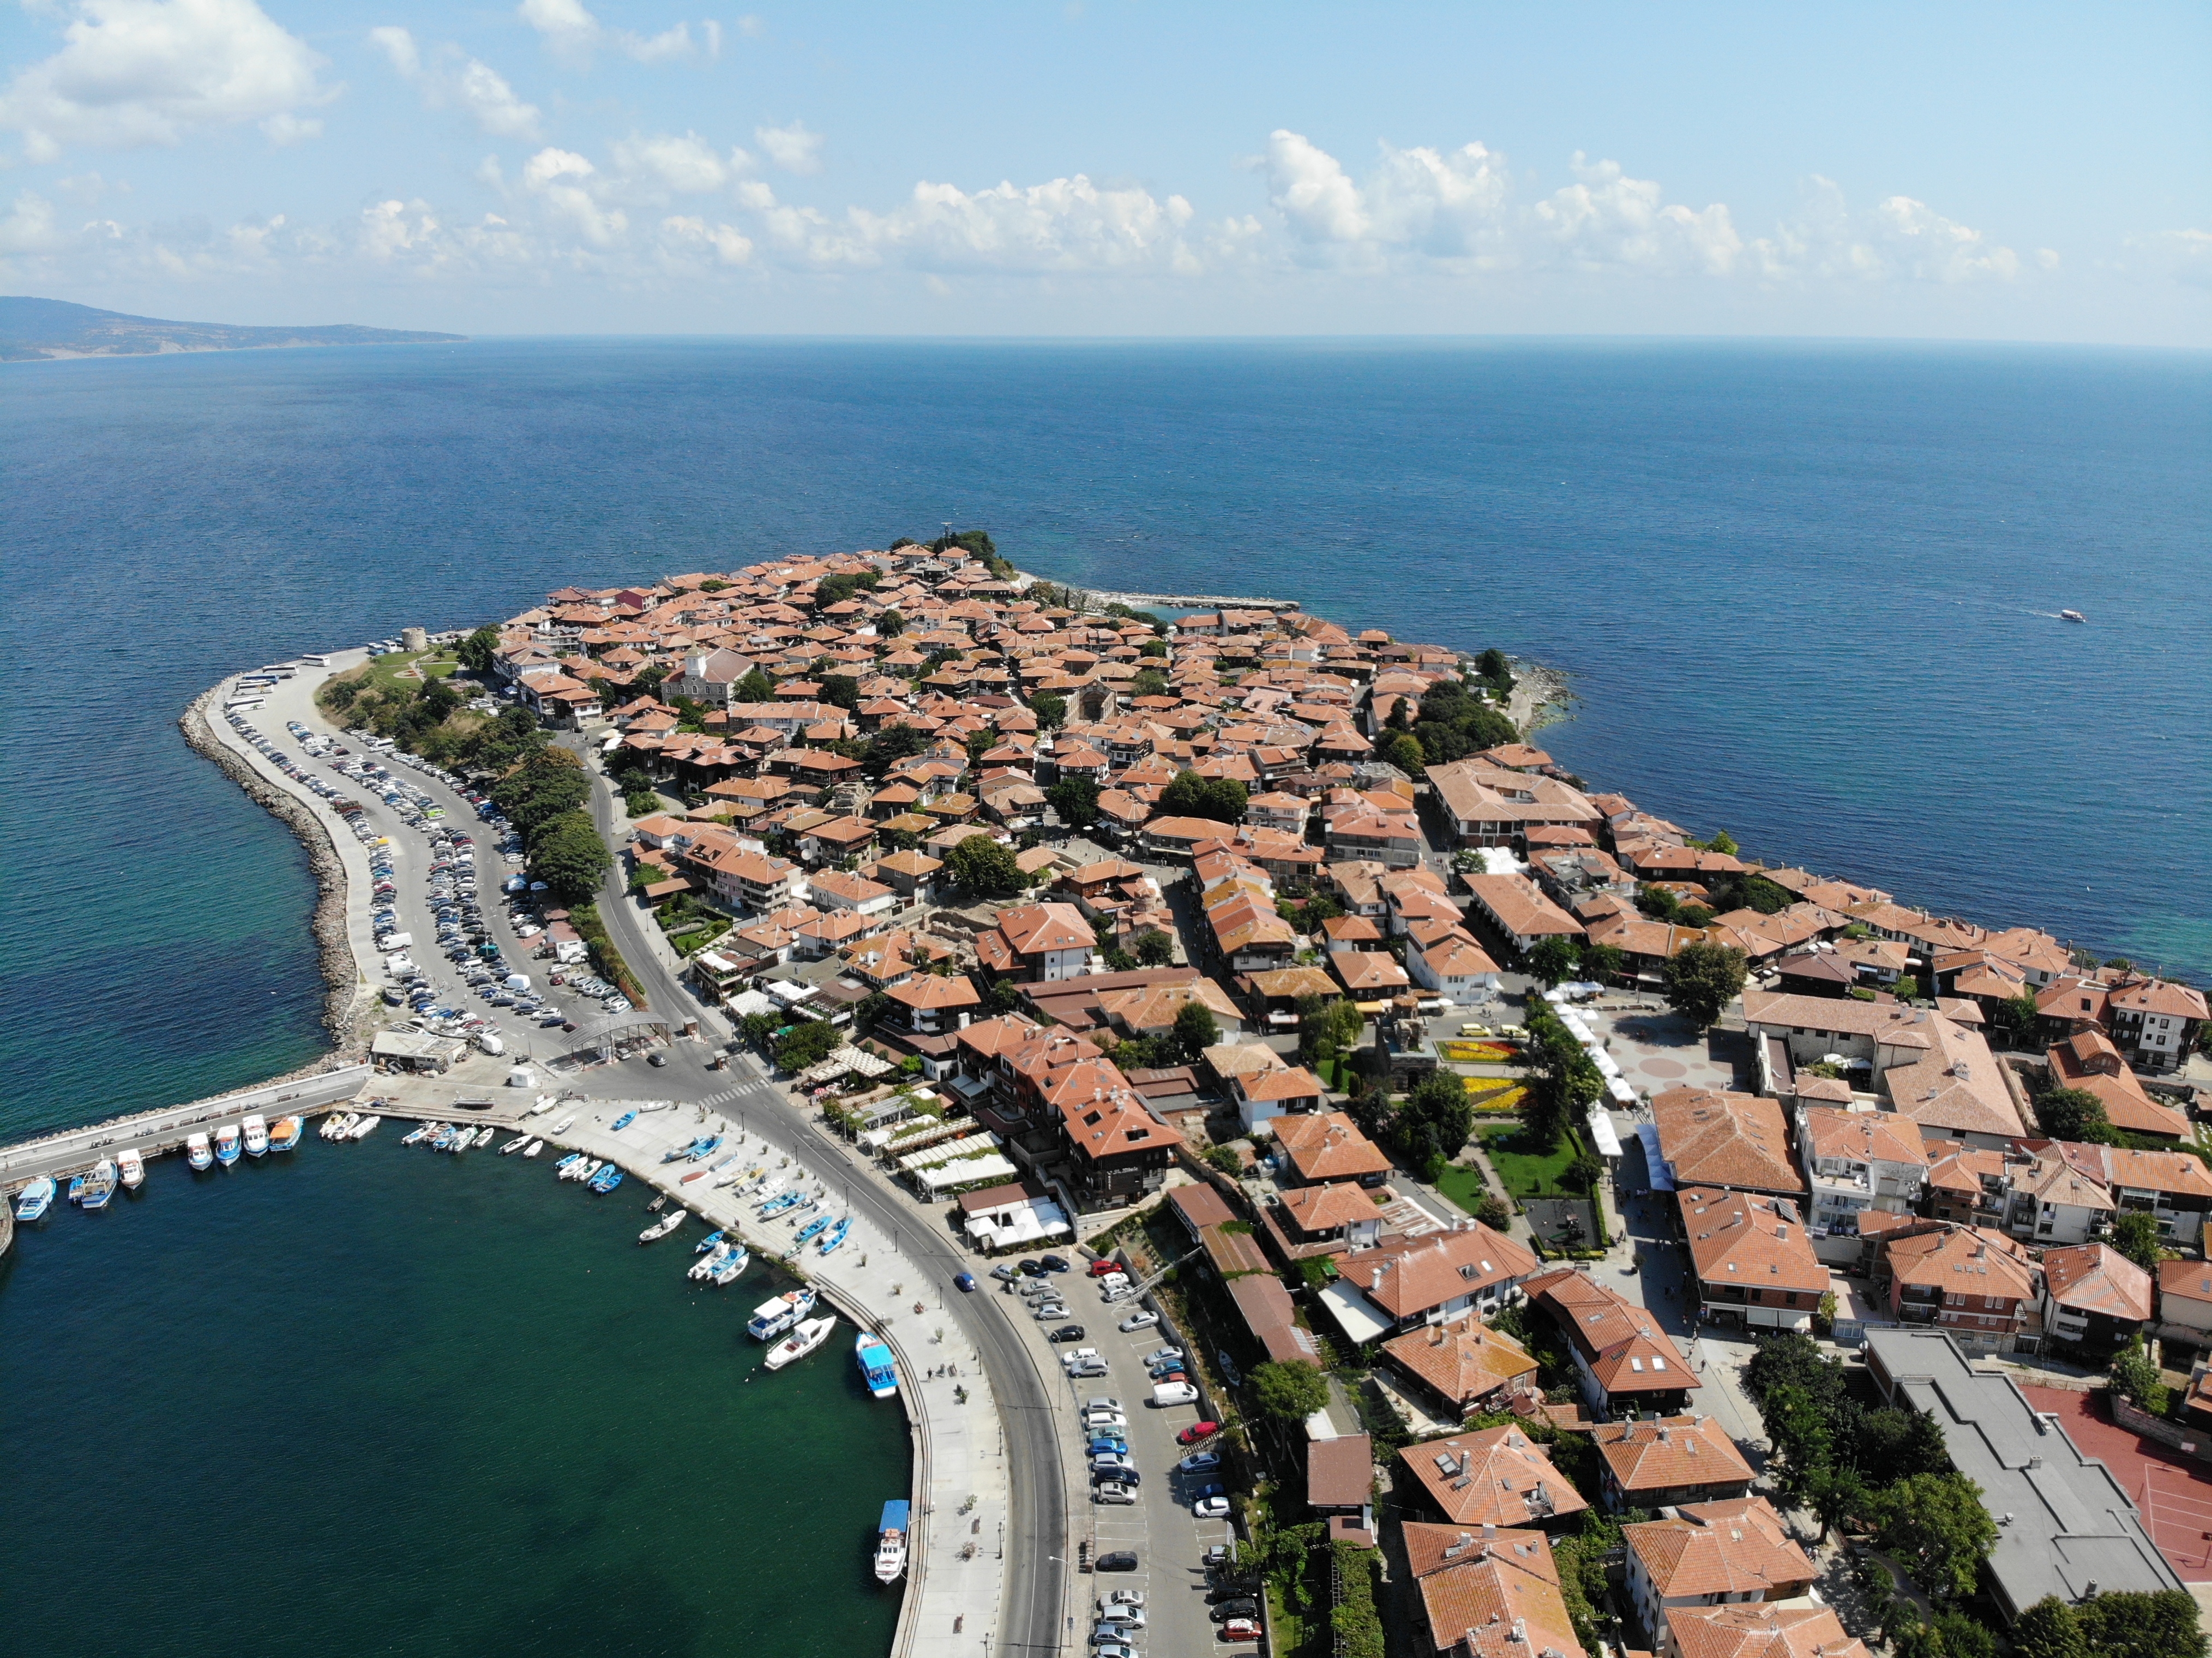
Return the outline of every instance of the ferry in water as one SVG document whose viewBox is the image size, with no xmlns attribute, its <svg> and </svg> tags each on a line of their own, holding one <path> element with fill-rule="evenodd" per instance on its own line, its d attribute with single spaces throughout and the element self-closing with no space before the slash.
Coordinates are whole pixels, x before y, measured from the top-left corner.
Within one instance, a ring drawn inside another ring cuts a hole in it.
<svg viewBox="0 0 2212 1658">
<path fill-rule="evenodd" d="M 194 1171 L 204 1171 L 211 1166 L 213 1158 L 209 1135 L 204 1133 L 194 1133 L 187 1136 L 185 1147 L 189 1165 Z"/>
<path fill-rule="evenodd" d="M 894 1355 L 880 1337 L 863 1330 L 856 1335 L 855 1360 L 872 1397 L 881 1400 L 895 1397 L 898 1391 Z"/>
<path fill-rule="evenodd" d="M 240 1127 L 234 1124 L 218 1125 L 215 1137 L 215 1154 L 217 1161 L 226 1167 L 234 1164 L 239 1158 L 240 1148 Z"/>
<path fill-rule="evenodd" d="M 20 1222 L 33 1222 L 41 1219 L 48 1212 L 58 1189 L 52 1177 L 41 1176 L 32 1181 L 19 1193 L 14 1218 Z"/>
<path fill-rule="evenodd" d="M 879 1582 L 887 1586 L 895 1582 L 905 1571 L 908 1552 L 908 1536 L 909 1527 L 909 1503 L 904 1499 L 886 1501 L 879 1521 L 879 1531 L 874 1558 L 874 1572 Z"/>
<path fill-rule="evenodd" d="M 747 1326 L 748 1333 L 757 1339 L 768 1340 L 781 1335 L 811 1311 L 817 1302 L 816 1291 L 807 1285 L 781 1294 L 757 1308 Z"/>
<path fill-rule="evenodd" d="M 143 1158 L 137 1147 L 125 1147 L 117 1154 L 116 1162 L 122 1185 L 126 1188 L 135 1190 L 143 1183 L 145 1170 Z"/>
<path fill-rule="evenodd" d="M 287 1115 L 279 1119 L 270 1128 L 269 1143 L 271 1150 L 288 1152 L 298 1145 L 303 1131 L 303 1120 L 296 1115 Z"/>
<path fill-rule="evenodd" d="M 791 1334 L 770 1351 L 764 1360 L 765 1365 L 769 1371 L 777 1370 L 811 1353 L 821 1346 L 836 1326 L 838 1320 L 833 1315 L 801 1321 Z"/>
<path fill-rule="evenodd" d="M 246 1115 L 241 1123 L 244 1149 L 247 1156 L 258 1157 L 265 1154 L 269 1148 L 269 1139 L 265 1119 L 257 1114 Z"/>
</svg>

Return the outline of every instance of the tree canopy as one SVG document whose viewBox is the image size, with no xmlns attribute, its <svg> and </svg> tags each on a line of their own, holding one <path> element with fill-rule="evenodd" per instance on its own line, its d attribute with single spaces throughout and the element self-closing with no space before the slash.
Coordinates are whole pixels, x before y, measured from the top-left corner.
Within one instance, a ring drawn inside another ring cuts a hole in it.
<svg viewBox="0 0 2212 1658">
<path fill-rule="evenodd" d="M 590 782 L 575 756 L 566 750 L 549 745 L 538 749 L 493 784 L 491 798 L 530 844 L 539 829 L 565 813 L 580 810 L 590 799 Z"/>
<path fill-rule="evenodd" d="M 1972 1593 L 1980 1563 L 1996 1546 L 1998 1527 L 1983 1503 L 1979 1487 L 1963 1475 L 1954 1473 L 1918 1473 L 1897 1481 L 1881 1495 L 1876 1505 L 1881 1545 L 1905 1563 L 1917 1583 L 1932 1596 L 1941 1600 L 1959 1599 Z"/>
<path fill-rule="evenodd" d="M 986 835 L 969 835 L 950 849 L 944 857 L 947 874 L 958 887 L 978 896 L 1003 898 L 1014 896 L 1023 890 L 1026 882 L 1012 848 Z"/>
<path fill-rule="evenodd" d="M 1243 782 L 1232 778 L 1204 778 L 1194 770 L 1180 770 L 1162 792 L 1158 810 L 1164 816 L 1198 817 L 1233 824 L 1242 821 L 1249 797 Z"/>
<path fill-rule="evenodd" d="M 562 813 L 542 827 L 532 841 L 529 855 L 532 874 L 546 883 L 556 896 L 570 905 L 591 897 L 613 859 L 587 813 L 580 810 Z"/>
<path fill-rule="evenodd" d="M 1554 934 L 1541 938 L 1528 951 L 1526 963 L 1529 975 L 1547 988 L 1575 978 L 1581 967 L 1582 949 L 1571 937 Z"/>
<path fill-rule="evenodd" d="M 1054 692 L 1039 691 L 1029 698 L 1029 706 L 1042 727 L 1048 729 L 1056 728 L 1065 722 L 1068 705 L 1065 697 Z"/>
<path fill-rule="evenodd" d="M 1329 1396 L 1326 1378 L 1320 1370 L 1302 1361 L 1269 1361 L 1255 1366 L 1249 1375 L 1255 1397 L 1262 1412 L 1281 1422 L 1298 1423 L 1326 1406 Z"/>
<path fill-rule="evenodd" d="M 1444 680 L 1435 685 L 1422 697 L 1413 730 L 1427 765 L 1448 763 L 1498 745 L 1520 741 L 1520 732 L 1505 715 L 1483 704 L 1456 680 Z"/>
<path fill-rule="evenodd" d="M 1747 957 L 1741 949 L 1699 941 L 1685 945 L 1667 963 L 1664 970 L 1665 998 L 1669 1006 L 1702 1029 L 1711 1026 L 1730 1001 L 1741 992 L 1747 977 Z"/>
<path fill-rule="evenodd" d="M 2104 1102 L 2097 1095 L 2085 1089 L 2064 1087 L 2051 1089 L 2034 1097 L 2035 1114 L 2044 1133 L 2053 1139 L 2080 1143 L 2100 1143 L 2106 1139 L 2110 1125 Z"/>
<path fill-rule="evenodd" d="M 1186 1062 L 1194 1062 L 1201 1052 L 1219 1043 L 1221 1032 L 1212 1011 L 1201 1001 L 1193 999 L 1185 1002 L 1178 1011 L 1174 1028 L 1176 1036 L 1182 1049 Z"/>
<path fill-rule="evenodd" d="M 1415 1167 L 1426 1169 L 1439 1161 L 1448 1162 L 1462 1150 L 1473 1132 L 1474 1117 L 1463 1080 L 1455 1072 L 1439 1069 L 1430 1072 L 1417 1081 L 1392 1123 L 1401 1151 Z"/>
<path fill-rule="evenodd" d="M 1063 825 L 1079 831 L 1087 829 L 1097 820 L 1099 789 L 1096 780 L 1084 776 L 1066 776 L 1049 786 L 1044 793 Z"/>
<path fill-rule="evenodd" d="M 775 1049 L 776 1062 L 786 1070 L 795 1072 L 808 1069 L 829 1056 L 839 1046 L 840 1037 L 836 1028 L 825 1021 L 807 1021 L 798 1024 L 787 1031 Z"/>
<path fill-rule="evenodd" d="M 459 643 L 456 650 L 458 659 L 470 672 L 481 675 L 490 671 L 494 652 L 497 649 L 500 641 L 499 630 L 494 625 L 487 624 L 476 629 Z"/>
<path fill-rule="evenodd" d="M 732 689 L 733 700 L 745 703 L 762 703 L 774 701 L 775 694 L 774 683 L 757 665 L 749 669 Z"/>
</svg>

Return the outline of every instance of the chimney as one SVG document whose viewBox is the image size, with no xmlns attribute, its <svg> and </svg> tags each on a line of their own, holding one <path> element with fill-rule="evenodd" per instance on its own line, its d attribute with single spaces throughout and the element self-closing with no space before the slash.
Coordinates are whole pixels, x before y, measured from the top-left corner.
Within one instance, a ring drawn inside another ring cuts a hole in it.
<svg viewBox="0 0 2212 1658">
<path fill-rule="evenodd" d="M 1471 1451 L 1462 1448 L 1460 1453 L 1457 1473 L 1461 1478 L 1468 1477 L 1471 1467 Z"/>
<path fill-rule="evenodd" d="M 1482 1536 L 1486 1540 L 1492 1539 L 1495 1537 L 1497 1530 L 1495 1524 L 1492 1522 L 1485 1522 L 1481 1528 Z"/>
</svg>

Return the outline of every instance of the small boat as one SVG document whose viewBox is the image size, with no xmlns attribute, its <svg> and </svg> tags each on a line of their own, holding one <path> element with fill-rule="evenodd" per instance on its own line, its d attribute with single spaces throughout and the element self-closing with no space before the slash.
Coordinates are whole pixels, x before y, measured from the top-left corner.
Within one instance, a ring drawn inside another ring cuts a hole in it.
<svg viewBox="0 0 2212 1658">
<path fill-rule="evenodd" d="M 698 1169 L 680 1177 L 679 1184 L 692 1182 L 704 1177 L 709 1171 L 706 1169 Z"/>
<path fill-rule="evenodd" d="M 598 1159 L 584 1159 L 569 1171 L 566 1178 L 582 1182 L 588 1181 L 595 1176 L 605 1165 Z"/>
<path fill-rule="evenodd" d="M 881 1400 L 896 1397 L 898 1388 L 894 1355 L 879 1337 L 862 1329 L 857 1335 L 855 1345 L 855 1360 L 872 1397 Z"/>
<path fill-rule="evenodd" d="M 215 1152 L 217 1161 L 226 1167 L 234 1164 L 239 1158 L 240 1148 L 240 1129 L 237 1125 L 220 1125 L 216 1132 L 215 1141 Z"/>
<path fill-rule="evenodd" d="M 499 1148 L 499 1156 L 505 1157 L 513 1154 L 522 1150 L 530 1141 L 531 1136 L 526 1133 L 514 1137 Z"/>
<path fill-rule="evenodd" d="M 555 1097 L 549 1094 L 539 1096 L 524 1114 L 526 1118 L 537 1116 L 550 1111 L 556 1102 Z"/>
<path fill-rule="evenodd" d="M 571 1171 L 584 1160 L 581 1152 L 572 1152 L 558 1160 L 554 1166 L 558 1178 L 564 1180 L 569 1178 Z"/>
<path fill-rule="evenodd" d="M 718 1173 L 729 1165 L 738 1161 L 742 1153 L 734 1150 L 730 1153 L 710 1166 L 710 1172 Z"/>
<path fill-rule="evenodd" d="M 610 1193 L 620 1184 L 624 1177 L 624 1171 L 617 1164 L 607 1163 L 592 1178 L 588 1184 L 594 1192 L 603 1195 Z"/>
<path fill-rule="evenodd" d="M 568 1133 L 573 1127 L 576 1118 L 571 1114 L 552 1126 L 548 1133 L 554 1138 Z"/>
<path fill-rule="evenodd" d="M 270 1145 L 271 1151 L 289 1151 L 296 1147 L 301 1137 L 304 1127 L 302 1119 L 296 1115 L 288 1115 L 279 1119 L 270 1128 Z"/>
<path fill-rule="evenodd" d="M 747 1326 L 748 1333 L 757 1339 L 768 1340 L 781 1335 L 814 1309 L 817 1293 L 810 1287 L 803 1286 L 781 1294 L 757 1308 Z"/>
<path fill-rule="evenodd" d="M 194 1171 L 203 1171 L 210 1167 L 213 1160 L 209 1136 L 204 1133 L 195 1133 L 188 1135 L 185 1145 L 189 1165 Z"/>
<path fill-rule="evenodd" d="M 14 1218 L 20 1222 L 33 1222 L 41 1219 L 48 1212 L 57 1193 L 57 1184 L 51 1177 L 40 1176 L 29 1182 L 18 1194 Z"/>
<path fill-rule="evenodd" d="M 426 1121 L 402 1138 L 401 1145 L 413 1145 L 429 1138 L 434 1131 L 434 1125 Z"/>
<path fill-rule="evenodd" d="M 617 1133 L 636 1121 L 639 1114 L 635 1109 L 621 1114 L 611 1126 L 609 1132 Z"/>
<path fill-rule="evenodd" d="M 714 1153 L 722 1143 L 721 1136 L 716 1135 L 694 1143 L 693 1146 L 687 1151 L 687 1160 L 693 1162 L 701 1162 Z"/>
<path fill-rule="evenodd" d="M 346 1139 L 354 1141 L 361 1141 L 376 1130 L 382 1120 L 380 1116 L 372 1114 L 363 1118 L 349 1131 Z"/>
<path fill-rule="evenodd" d="M 682 1146 L 673 1147 L 664 1152 L 660 1160 L 664 1163 L 681 1160 L 686 1157 L 701 1141 L 703 1137 L 699 1137 Z"/>
<path fill-rule="evenodd" d="M 73 1179 L 70 1190 L 70 1199 L 86 1210 L 96 1210 L 105 1207 L 115 1191 L 118 1182 L 116 1166 L 111 1159 L 102 1158 L 89 1174 Z"/>
<path fill-rule="evenodd" d="M 818 1349 L 835 1328 L 838 1321 L 833 1316 L 801 1321 L 791 1334 L 769 1351 L 764 1361 L 766 1369 L 776 1371 Z"/>
<path fill-rule="evenodd" d="M 2075 610 L 2068 609 L 2059 612 L 2059 619 L 2075 623 L 2086 623 L 2087 618 L 2083 613 Z"/>
<path fill-rule="evenodd" d="M 353 1127 L 361 1120 L 358 1113 L 348 1112 L 325 1115 L 320 1132 L 324 1138 L 336 1140 L 346 1139 Z"/>
<path fill-rule="evenodd" d="M 711 1232 L 695 1247 L 695 1254 L 702 1254 L 708 1253 L 725 1240 L 726 1234 L 725 1230 L 719 1229 Z"/>
<path fill-rule="evenodd" d="M 907 1563 L 909 1521 L 909 1503 L 906 1500 L 895 1499 L 885 1502 L 879 1521 L 879 1532 L 874 1558 L 874 1572 L 880 1584 L 889 1585 L 902 1575 Z"/>
<path fill-rule="evenodd" d="M 136 1189 L 143 1183 L 145 1171 L 143 1157 L 136 1147 L 125 1147 L 117 1154 L 116 1161 L 122 1184 L 127 1189 Z"/>
<path fill-rule="evenodd" d="M 269 1139 L 265 1119 L 257 1114 L 246 1115 L 241 1123 L 244 1149 L 247 1156 L 257 1157 L 264 1155 L 269 1148 Z"/>
<path fill-rule="evenodd" d="M 526 1160 L 537 1157 L 544 1149 L 544 1142 L 541 1139 L 532 1139 L 522 1154 Z"/>
<path fill-rule="evenodd" d="M 687 1270 L 687 1277 L 693 1281 L 703 1281 L 711 1278 L 721 1266 L 734 1247 L 716 1242 Z"/>
<path fill-rule="evenodd" d="M 492 1125 L 486 1125 L 478 1131 L 474 1139 L 473 1145 L 479 1148 L 489 1145 L 496 1135 L 496 1127 Z"/>
<path fill-rule="evenodd" d="M 817 1246 L 819 1255 L 826 1256 L 841 1246 L 850 1231 L 852 1223 L 850 1216 L 840 1218 Z"/>
<path fill-rule="evenodd" d="M 763 1218 L 769 1218 L 791 1208 L 801 1201 L 801 1194 L 796 1192 L 789 1192 L 772 1199 L 760 1206 L 759 1212 Z"/>
<path fill-rule="evenodd" d="M 680 1208 L 673 1211 L 641 1232 L 639 1241 L 641 1244 L 650 1243 L 675 1231 L 689 1218 L 687 1212 Z"/>
<path fill-rule="evenodd" d="M 831 1218 L 825 1214 L 817 1218 L 799 1230 L 794 1241 L 795 1245 L 803 1245 L 830 1227 Z"/>
<path fill-rule="evenodd" d="M 647 1213 L 659 1213 L 667 1204 L 667 1194 L 660 1193 L 654 1196 L 648 1203 L 646 1207 Z"/>
<path fill-rule="evenodd" d="M 727 1287 L 744 1273 L 750 1264 L 750 1252 L 741 1244 L 737 1244 L 725 1255 L 720 1266 L 712 1276 L 712 1282 L 718 1287 Z"/>
</svg>

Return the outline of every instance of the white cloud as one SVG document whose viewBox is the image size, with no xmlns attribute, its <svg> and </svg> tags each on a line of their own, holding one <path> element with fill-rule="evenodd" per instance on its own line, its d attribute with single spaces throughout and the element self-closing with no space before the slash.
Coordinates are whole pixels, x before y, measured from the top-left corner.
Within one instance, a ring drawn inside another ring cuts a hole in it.
<svg viewBox="0 0 2212 1658">
<path fill-rule="evenodd" d="M 1887 197 L 1868 211 L 1854 212 L 1835 182 L 1816 175 L 1809 180 L 1798 216 L 1777 227 L 1774 235 L 1749 243 L 1750 261 L 1763 276 L 1778 280 L 1815 279 L 1863 283 L 1899 281 L 1949 284 L 1989 281 L 2009 282 L 2021 272 L 2023 264 L 2013 249 L 1994 243 L 1982 233 L 1936 212 L 1923 203 L 1903 195 Z M 2039 267 L 2048 270 L 2053 262 L 2038 259 Z"/>
<path fill-rule="evenodd" d="M 601 49 L 612 50 L 647 65 L 698 58 L 711 62 L 719 58 L 721 41 L 720 24 L 710 20 L 702 23 L 699 41 L 694 41 L 690 23 L 678 22 L 658 34 L 647 36 L 627 30 L 609 30 L 578 0 L 521 0 L 515 15 L 538 33 L 548 51 L 565 61 L 584 65 Z"/>
<path fill-rule="evenodd" d="M 258 125 L 273 148 L 283 149 L 320 136 L 325 129 L 320 118 L 299 117 L 289 112 L 280 112 L 261 120 Z"/>
<path fill-rule="evenodd" d="M 665 135 L 647 138 L 635 137 L 614 143 L 611 155 L 618 172 L 644 185 L 675 193 L 702 193 L 721 188 L 750 166 L 750 159 L 743 149 L 732 149 L 726 159 L 692 131 L 680 137 Z"/>
<path fill-rule="evenodd" d="M 800 174 L 817 174 L 823 169 L 819 154 L 823 140 L 822 135 L 809 131 L 801 121 L 794 121 L 786 127 L 761 126 L 756 129 L 755 137 L 772 161 L 786 170 Z"/>
<path fill-rule="evenodd" d="M 52 203 L 33 192 L 27 191 L 18 194 L 5 217 L 0 217 L 0 258 L 15 255 L 57 252 L 67 245 L 67 238 L 57 225 Z"/>
<path fill-rule="evenodd" d="M 580 154 L 549 147 L 532 155 L 526 164 L 523 177 L 524 190 L 541 198 L 557 220 L 564 221 L 594 247 L 605 249 L 621 240 L 627 228 L 627 216 L 620 208 L 602 206 L 588 183 L 597 175 L 593 164 Z"/>
<path fill-rule="evenodd" d="M 286 116 L 336 95 L 316 79 L 327 61 L 268 17 L 252 0 L 80 0 L 59 52 L 20 72 L 0 95 L 0 127 L 23 132 L 25 154 L 32 161 L 52 160 L 67 143 L 118 148 L 177 144 L 196 130 Z M 297 121 L 269 132 L 279 143 L 308 136 L 313 123 Z"/>
<path fill-rule="evenodd" d="M 1714 276 L 1729 276 L 1744 248 L 1725 205 L 1712 204 L 1699 211 L 1664 202 L 1662 187 L 1655 181 L 1633 179 L 1610 160 L 1590 164 L 1579 151 L 1571 162 L 1577 181 L 1534 205 L 1532 215 L 1541 235 L 1557 255 L 1582 268 L 1620 267 L 1662 276 L 1692 271 Z"/>
<path fill-rule="evenodd" d="M 719 264 L 739 266 L 750 261 L 754 249 L 753 241 L 728 223 L 710 223 L 702 217 L 674 216 L 663 219 L 659 228 L 664 245 L 672 251 L 710 252 Z"/>
<path fill-rule="evenodd" d="M 419 88 L 426 107 L 458 109 L 471 118 L 481 131 L 494 136 L 536 140 L 539 134 L 538 107 L 519 98 L 507 81 L 488 65 L 449 44 L 438 48 L 427 60 L 410 33 L 403 27 L 387 27 L 370 30 L 368 39 L 386 54 L 397 74 Z"/>
</svg>

